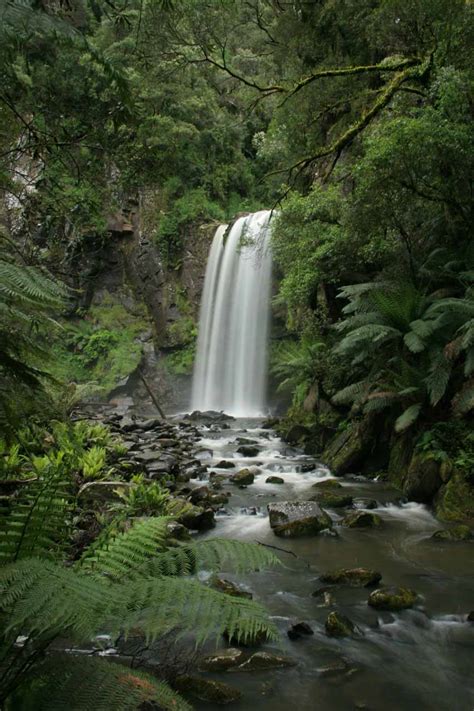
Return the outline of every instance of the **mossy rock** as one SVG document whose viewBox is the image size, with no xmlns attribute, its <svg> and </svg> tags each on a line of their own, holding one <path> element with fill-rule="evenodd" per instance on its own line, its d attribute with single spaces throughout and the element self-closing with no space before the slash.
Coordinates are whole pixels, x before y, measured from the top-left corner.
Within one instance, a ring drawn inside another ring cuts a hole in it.
<svg viewBox="0 0 474 711">
<path fill-rule="evenodd" d="M 319 577 L 322 583 L 347 585 L 355 587 L 369 587 L 378 584 L 382 578 L 382 574 L 372 569 L 360 568 L 342 568 L 326 572 Z"/>
<path fill-rule="evenodd" d="M 243 486 L 247 486 L 253 484 L 254 480 L 254 474 L 248 469 L 243 469 L 237 473 L 230 476 L 229 481 L 236 485 Z"/>
<path fill-rule="evenodd" d="M 319 490 L 322 489 L 332 489 L 330 490 L 338 489 L 342 489 L 343 485 L 335 479 L 328 479 L 320 481 L 313 484 L 312 487 Z"/>
<path fill-rule="evenodd" d="M 355 631 L 355 625 L 348 617 L 338 612 L 332 611 L 328 616 L 325 623 L 326 634 L 331 637 L 349 637 L 354 635 Z"/>
<path fill-rule="evenodd" d="M 254 652 L 246 661 L 236 667 L 233 667 L 231 671 L 236 672 L 256 672 L 287 667 L 295 666 L 296 662 L 292 659 L 288 657 L 279 655 L 265 651 Z"/>
<path fill-rule="evenodd" d="M 473 532 L 469 526 L 462 524 L 458 525 L 448 529 L 439 530 L 434 533 L 431 538 L 437 541 L 450 542 L 456 542 L 470 540 L 474 538 Z"/>
<path fill-rule="evenodd" d="M 440 472 L 440 463 L 437 461 L 424 455 L 415 455 L 411 461 L 405 478 L 403 484 L 403 494 L 410 500 L 422 503 L 430 503 L 435 495 L 443 484 Z"/>
<path fill-rule="evenodd" d="M 283 478 L 282 477 L 274 476 L 269 476 L 265 481 L 270 484 L 276 484 L 280 485 L 285 483 Z"/>
<path fill-rule="evenodd" d="M 368 511 L 355 511 L 347 514 L 342 522 L 343 525 L 350 528 L 372 528 L 382 526 L 382 519 L 378 515 Z"/>
<path fill-rule="evenodd" d="M 178 677 L 175 681 L 174 685 L 177 690 L 182 693 L 187 694 L 200 700 L 206 702 L 213 704 L 224 705 L 237 701 L 241 698 L 241 692 L 237 689 L 227 684 L 213 680 L 206 679 L 199 677 L 185 675 Z"/>
<path fill-rule="evenodd" d="M 332 521 L 328 514 L 315 502 L 281 502 L 268 504 L 270 525 L 276 535 L 283 537 L 299 537 L 318 534 L 322 530 L 332 527 Z"/>
<path fill-rule="evenodd" d="M 413 589 L 401 587 L 395 588 L 381 588 L 373 591 L 369 596 L 368 601 L 368 605 L 378 610 L 391 611 L 398 611 L 411 608 L 417 602 L 418 594 Z"/>
<path fill-rule="evenodd" d="M 199 664 L 199 671 L 205 671 L 218 672 L 227 671 L 242 664 L 248 657 L 249 654 L 238 648 L 231 647 L 219 651 L 204 658 Z"/>
<path fill-rule="evenodd" d="M 211 580 L 211 585 L 213 588 L 233 597 L 238 597 L 246 599 L 252 599 L 252 593 L 244 590 L 238 586 L 234 583 L 226 579 L 216 577 Z"/>
<path fill-rule="evenodd" d="M 437 517 L 444 521 L 452 521 L 467 522 L 474 519 L 474 485 L 467 480 L 465 473 L 459 470 L 455 470 L 448 482 L 441 487 L 435 499 L 435 510 Z"/>
<path fill-rule="evenodd" d="M 353 505 L 353 497 L 349 495 L 339 495 L 328 492 L 324 492 L 311 498 L 311 500 L 317 501 L 322 507 L 331 508 L 340 508 L 349 507 Z"/>
<path fill-rule="evenodd" d="M 329 442 L 322 455 L 322 459 L 329 467 L 335 475 L 342 475 L 358 469 L 369 451 L 372 443 L 373 428 L 369 419 L 365 419 L 357 423 L 353 423 L 343 431 L 339 433 Z"/>
</svg>

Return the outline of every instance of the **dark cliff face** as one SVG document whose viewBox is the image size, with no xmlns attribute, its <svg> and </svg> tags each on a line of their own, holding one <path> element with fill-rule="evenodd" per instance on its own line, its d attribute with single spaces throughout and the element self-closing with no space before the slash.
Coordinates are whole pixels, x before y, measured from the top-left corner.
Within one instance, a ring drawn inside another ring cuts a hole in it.
<svg viewBox="0 0 474 711">
<path fill-rule="evenodd" d="M 155 225 L 146 218 L 146 208 L 141 200 L 132 201 L 121 211 L 109 217 L 107 236 L 82 240 L 80 247 L 65 252 L 60 269 L 53 265 L 76 291 L 75 313 L 79 309 L 85 320 L 91 310 L 117 305 L 128 313 L 135 328 L 140 324 L 135 341 L 140 344 L 142 359 L 139 368 L 164 408 L 169 411 L 188 408 L 193 355 L 199 315 L 199 309 L 209 249 L 217 224 L 189 225 L 180 238 L 182 245 L 182 256 L 177 267 L 165 269 L 154 234 Z M 120 380 L 108 396 L 115 400 L 126 399 L 128 404 L 140 407 L 151 400 L 136 368 L 129 376 Z"/>
</svg>

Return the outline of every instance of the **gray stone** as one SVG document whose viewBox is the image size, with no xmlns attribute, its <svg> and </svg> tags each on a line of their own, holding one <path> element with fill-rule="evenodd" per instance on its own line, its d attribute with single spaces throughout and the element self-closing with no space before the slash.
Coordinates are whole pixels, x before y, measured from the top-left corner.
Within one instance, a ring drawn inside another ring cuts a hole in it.
<svg viewBox="0 0 474 711">
<path fill-rule="evenodd" d="M 296 501 L 290 502 L 269 503 L 268 506 L 270 525 L 276 535 L 286 537 L 296 537 L 308 535 L 315 535 L 324 529 L 332 527 L 332 521 L 326 512 L 315 502 L 300 502 Z"/>
</svg>

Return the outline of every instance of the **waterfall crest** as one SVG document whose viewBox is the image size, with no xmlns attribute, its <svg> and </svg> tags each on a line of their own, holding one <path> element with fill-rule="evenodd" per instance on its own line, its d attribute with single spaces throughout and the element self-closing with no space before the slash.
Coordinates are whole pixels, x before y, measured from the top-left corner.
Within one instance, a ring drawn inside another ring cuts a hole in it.
<svg viewBox="0 0 474 711">
<path fill-rule="evenodd" d="M 264 412 L 266 403 L 268 335 L 269 328 L 271 280 L 270 227 L 271 211 L 261 211 L 237 220 L 224 241 L 227 225 L 222 225 L 216 231 L 208 258 L 200 315 L 197 354 L 193 380 L 192 408 L 200 410 L 221 410 L 237 416 L 257 416 Z"/>
</svg>

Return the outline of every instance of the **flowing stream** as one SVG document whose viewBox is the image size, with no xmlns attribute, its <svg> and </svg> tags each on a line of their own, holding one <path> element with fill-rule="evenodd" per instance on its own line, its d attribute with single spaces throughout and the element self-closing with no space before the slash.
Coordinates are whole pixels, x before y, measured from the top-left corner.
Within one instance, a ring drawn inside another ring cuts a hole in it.
<svg viewBox="0 0 474 711">
<path fill-rule="evenodd" d="M 302 473 L 301 468 L 314 460 L 282 442 L 272 431 L 261 429 L 259 419 L 237 419 L 230 423 L 230 429 L 201 426 L 201 446 L 213 451 L 203 460 L 211 470 L 228 476 L 233 470 L 216 469 L 215 464 L 224 458 L 236 464 L 234 471 L 253 465 L 259 468 L 253 484 L 242 490 L 225 481 L 223 490 L 231 492 L 230 501 L 216 518 L 217 527 L 205 535 L 266 543 L 286 549 L 299 557 L 279 552 L 284 567 L 240 577 L 225 575 L 252 591 L 255 599 L 264 604 L 282 632 L 281 645 L 264 645 L 294 658 L 298 664 L 293 668 L 255 673 L 223 673 L 213 677 L 239 687 L 244 699 L 231 707 L 239 710 L 278 711 L 346 711 L 352 709 L 400 711 L 473 711 L 474 623 L 467 621 L 467 613 L 474 608 L 473 543 L 438 543 L 429 538 L 441 525 L 423 504 L 399 503 L 396 491 L 385 484 L 357 477 L 339 478 L 345 493 L 353 494 L 355 507 L 364 508 L 369 498 L 377 501 L 375 512 L 384 519 L 379 529 L 347 529 L 339 524 L 344 511 L 329 509 L 338 537 L 322 535 L 296 539 L 277 538 L 269 527 L 266 503 L 281 500 L 305 500 L 315 493 L 314 483 L 332 476 L 328 469 L 315 461 L 315 470 Z M 336 586 L 325 598 L 311 595 L 321 584 L 317 578 L 322 572 L 336 568 L 361 566 L 377 570 L 383 575 L 382 584 L 411 587 L 421 595 L 416 608 L 398 613 L 380 613 L 367 606 L 368 589 Z M 325 636 L 324 621 L 332 609 L 347 615 L 357 626 L 360 633 L 352 639 L 336 639 Z M 302 619 L 310 624 L 315 634 L 292 642 L 286 634 L 291 623 Z M 257 440 L 259 452 L 256 458 L 244 458 L 237 451 L 237 436 Z M 273 485 L 265 482 L 268 476 L 277 474 L 285 484 Z M 199 709 L 217 708 L 211 705 L 196 704 Z M 192 483 L 202 486 L 202 479 Z"/>
<path fill-rule="evenodd" d="M 258 415 L 264 412 L 266 397 L 267 371 L 267 347 L 270 310 L 269 306 L 271 283 L 271 257 L 269 247 L 269 231 L 270 211 L 260 211 L 249 216 L 239 218 L 232 226 L 228 234 L 226 224 L 217 229 L 209 255 L 201 307 L 196 364 L 193 381 L 192 408 L 200 410 L 222 410 L 235 415 Z"/>
</svg>

